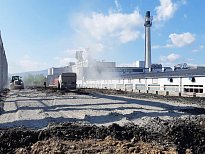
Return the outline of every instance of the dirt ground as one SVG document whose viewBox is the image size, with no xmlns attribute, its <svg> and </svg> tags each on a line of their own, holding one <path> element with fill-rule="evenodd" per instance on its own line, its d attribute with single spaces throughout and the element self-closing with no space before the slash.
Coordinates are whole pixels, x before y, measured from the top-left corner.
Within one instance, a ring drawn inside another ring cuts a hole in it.
<svg viewBox="0 0 205 154">
<path fill-rule="evenodd" d="M 54 138 L 44 141 L 39 141 L 31 146 L 30 146 L 26 148 L 20 148 L 16 150 L 16 154 L 28 154 L 33 153 L 40 154 L 55 153 L 76 154 L 80 154 L 91 153 L 96 154 L 94 153 L 107 154 L 112 154 L 110 153 L 117 154 L 135 154 L 139 153 L 143 154 L 147 153 L 148 154 L 162 153 L 167 154 L 177 154 L 176 149 L 172 148 L 165 148 L 161 146 L 159 146 L 153 145 L 149 143 L 139 142 L 135 143 L 135 142 L 124 141 L 120 141 L 113 139 L 112 138 L 108 136 L 103 140 L 89 139 L 78 141 L 67 141 L 61 140 Z M 188 148 L 187 150 L 187 154 L 188 154 Z"/>
<path fill-rule="evenodd" d="M 162 153 L 167 154 L 184 153 L 188 154 L 193 153 L 205 153 L 205 109 L 204 111 L 205 98 L 189 98 L 179 97 L 161 96 L 150 94 L 143 94 L 111 90 L 87 89 L 81 89 L 74 91 L 59 91 L 55 89 L 47 89 L 34 87 L 24 91 L 5 91 L 0 94 L 0 100 L 4 105 L 4 110 L 0 116 L 0 153 L 10 153 L 27 154 L 31 153 L 35 154 L 40 153 L 107 153 L 151 153 L 149 154 Z"/>
<path fill-rule="evenodd" d="M 54 123 L 49 125 L 46 129 L 40 130 L 34 130 L 23 128 L 13 128 L 0 130 L 0 153 L 11 153 L 26 154 L 32 153 L 34 154 L 41 153 L 109 153 L 157 153 L 173 154 L 178 153 L 183 154 L 198 153 L 200 154 L 205 152 L 205 122 L 201 123 L 203 119 L 177 120 L 171 123 L 168 121 L 159 121 L 159 118 L 152 122 L 153 127 L 156 127 L 156 122 L 161 123 L 162 128 L 158 127 L 158 131 L 151 131 L 145 127 L 143 128 L 136 125 L 127 125 L 122 127 L 116 124 L 113 124 L 107 127 L 103 126 L 100 127 L 91 125 L 85 125 L 74 123 L 62 123 L 58 124 Z"/>
</svg>

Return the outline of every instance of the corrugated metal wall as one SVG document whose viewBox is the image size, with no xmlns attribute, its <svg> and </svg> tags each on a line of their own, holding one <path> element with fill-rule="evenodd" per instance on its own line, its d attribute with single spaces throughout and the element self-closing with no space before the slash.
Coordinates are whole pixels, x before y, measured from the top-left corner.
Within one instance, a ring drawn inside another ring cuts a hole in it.
<svg viewBox="0 0 205 154">
<path fill-rule="evenodd" d="M 8 81 L 8 65 L 6 56 L 2 40 L 1 36 L 1 32 L 0 34 L 0 90 L 1 90 L 7 87 Z"/>
</svg>

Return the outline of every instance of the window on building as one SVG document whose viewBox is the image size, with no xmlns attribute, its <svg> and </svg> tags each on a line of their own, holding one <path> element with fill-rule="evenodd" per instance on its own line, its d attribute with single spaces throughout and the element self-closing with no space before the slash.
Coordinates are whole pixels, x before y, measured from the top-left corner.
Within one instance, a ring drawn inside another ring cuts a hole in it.
<svg viewBox="0 0 205 154">
<path fill-rule="evenodd" d="M 191 81 L 194 82 L 195 82 L 195 77 L 192 77 Z"/>
<path fill-rule="evenodd" d="M 173 81 L 173 78 L 169 78 L 169 80 L 172 84 Z"/>
<path fill-rule="evenodd" d="M 199 93 L 203 93 L 203 85 L 184 85 L 184 92 L 192 92 Z"/>
<path fill-rule="evenodd" d="M 195 77 L 189 77 L 189 79 L 191 82 L 195 82 L 196 81 Z"/>
</svg>

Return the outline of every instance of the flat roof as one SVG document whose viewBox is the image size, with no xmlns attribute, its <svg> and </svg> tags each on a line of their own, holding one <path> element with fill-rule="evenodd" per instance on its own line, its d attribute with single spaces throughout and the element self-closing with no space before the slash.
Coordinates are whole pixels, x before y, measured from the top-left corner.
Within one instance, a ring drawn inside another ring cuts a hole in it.
<svg viewBox="0 0 205 154">
<path fill-rule="evenodd" d="M 121 75 L 122 78 L 153 78 L 157 77 L 155 78 L 164 77 L 186 77 L 201 76 L 205 76 L 205 69 L 192 69 L 188 70 L 181 70 L 166 72 L 153 72 L 133 74 L 129 74 Z"/>
</svg>

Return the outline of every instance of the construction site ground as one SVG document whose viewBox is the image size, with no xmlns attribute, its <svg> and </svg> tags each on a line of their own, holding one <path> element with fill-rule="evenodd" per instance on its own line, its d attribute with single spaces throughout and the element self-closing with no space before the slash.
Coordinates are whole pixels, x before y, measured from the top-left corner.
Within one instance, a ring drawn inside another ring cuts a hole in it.
<svg viewBox="0 0 205 154">
<path fill-rule="evenodd" d="M 2 109 L 0 117 L 0 153 L 87 153 L 168 153 L 205 153 L 205 98 L 193 97 L 187 97 L 162 96 L 151 94 L 147 94 L 119 91 L 106 89 L 102 90 L 98 89 L 79 89 L 71 91 L 60 91 L 56 89 L 34 87 L 21 90 L 2 91 L 0 101 Z"/>
</svg>

